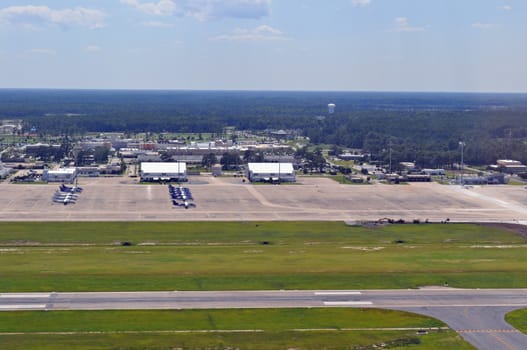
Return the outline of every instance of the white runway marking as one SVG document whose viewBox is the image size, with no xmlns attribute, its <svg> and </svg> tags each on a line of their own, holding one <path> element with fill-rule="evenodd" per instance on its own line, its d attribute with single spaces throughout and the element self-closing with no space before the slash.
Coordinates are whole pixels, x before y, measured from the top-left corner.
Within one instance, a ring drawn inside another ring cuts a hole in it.
<svg viewBox="0 0 527 350">
<path fill-rule="evenodd" d="M 362 292 L 355 291 L 345 292 L 347 291 L 344 291 L 340 292 L 315 292 L 314 295 L 321 296 L 337 296 L 354 295 L 360 295 L 361 293 Z"/>
<path fill-rule="evenodd" d="M 16 305 L 0 305 L 0 310 L 7 310 L 34 309 L 45 309 L 46 305 L 47 304 L 20 304 Z"/>
<path fill-rule="evenodd" d="M 325 304 L 323 305 L 330 306 L 346 306 L 365 305 L 372 305 L 372 302 L 370 301 L 327 301 L 323 303 Z"/>
<path fill-rule="evenodd" d="M 37 293 L 31 294 L 33 293 L 27 294 L 23 294 L 12 293 L 8 294 L 0 294 L 0 298 L 49 298 L 50 296 L 50 294 L 41 294 Z"/>
</svg>

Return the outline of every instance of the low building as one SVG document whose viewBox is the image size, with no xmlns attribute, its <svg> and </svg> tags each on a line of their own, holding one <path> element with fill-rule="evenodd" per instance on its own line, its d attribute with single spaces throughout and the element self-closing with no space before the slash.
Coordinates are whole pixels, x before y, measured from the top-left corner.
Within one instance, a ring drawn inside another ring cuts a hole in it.
<svg viewBox="0 0 527 350">
<path fill-rule="evenodd" d="M 140 155 L 139 153 L 137 156 L 137 160 L 139 163 L 148 162 L 159 162 L 162 160 L 161 155 L 157 152 L 148 151 Z"/>
<path fill-rule="evenodd" d="M 174 155 L 170 158 L 174 161 L 184 162 L 188 164 L 201 164 L 203 159 L 203 155 Z M 221 159 L 221 156 L 219 156 L 215 157 L 219 160 Z"/>
<path fill-rule="evenodd" d="M 527 172 L 527 166 L 522 164 L 520 161 L 507 159 L 500 159 L 502 160 L 497 160 L 496 164 L 498 165 L 489 167 L 494 170 L 498 170 L 505 173 L 511 174 L 515 174 Z"/>
<path fill-rule="evenodd" d="M 363 183 L 364 181 L 364 179 L 362 177 L 358 176 L 346 175 L 346 179 L 351 182 L 354 183 Z"/>
<path fill-rule="evenodd" d="M 97 177 L 100 175 L 100 171 L 99 167 L 91 167 L 85 166 L 87 167 L 78 167 L 78 176 L 83 177 L 83 176 L 88 177 Z"/>
<path fill-rule="evenodd" d="M 414 162 L 399 162 L 400 166 L 406 171 L 410 172 L 415 170 L 416 168 L 416 166 Z"/>
<path fill-rule="evenodd" d="M 487 176 L 487 183 L 490 184 L 505 184 L 507 183 L 507 179 L 506 179 L 504 174 L 492 174 Z"/>
<path fill-rule="evenodd" d="M 410 182 L 431 182 L 431 175 L 423 174 L 408 174 L 403 177 L 403 181 Z"/>
<path fill-rule="evenodd" d="M 252 182 L 296 182 L 296 175 L 292 163 L 248 163 L 247 172 L 247 178 Z"/>
<path fill-rule="evenodd" d="M 502 172 L 510 174 L 515 174 L 527 172 L 527 166 L 522 164 L 518 164 L 520 165 L 510 165 L 502 166 L 501 169 Z"/>
<path fill-rule="evenodd" d="M 342 160 L 349 161 L 357 161 L 359 162 L 364 161 L 367 159 L 367 155 L 365 154 L 353 154 L 349 152 L 345 152 L 345 153 L 338 154 L 337 157 L 338 158 Z"/>
<path fill-rule="evenodd" d="M 187 170 L 186 163 L 182 162 L 142 162 L 141 165 L 140 175 L 141 177 L 141 181 L 145 181 L 149 182 L 154 181 L 187 181 Z"/>
<path fill-rule="evenodd" d="M 461 179 L 460 177 L 459 181 L 463 182 L 460 184 L 465 185 L 484 185 L 488 184 L 488 178 L 484 176 L 465 176 Z"/>
<path fill-rule="evenodd" d="M 496 161 L 497 165 L 502 167 L 506 166 L 517 165 L 522 165 L 522 163 L 520 161 L 508 159 L 501 159 Z"/>
<path fill-rule="evenodd" d="M 49 182 L 53 182 L 72 183 L 76 180 L 78 173 L 77 168 L 73 167 L 69 168 L 61 168 L 53 170 L 47 170 L 49 169 L 44 170 L 43 175 L 43 180 Z"/>
<path fill-rule="evenodd" d="M 427 175 L 436 176 L 444 176 L 446 175 L 446 171 L 443 169 L 426 169 L 426 168 L 422 170 L 423 173 Z"/>
<path fill-rule="evenodd" d="M 214 164 L 211 169 L 212 171 L 212 175 L 215 176 L 222 176 L 222 168 L 221 164 Z"/>
<path fill-rule="evenodd" d="M 289 163 L 293 163 L 295 159 L 293 155 L 279 155 L 269 154 L 265 154 L 263 159 L 265 163 L 266 162 L 274 162 Z"/>
<path fill-rule="evenodd" d="M 10 173 L 13 170 L 10 168 L 8 168 L 3 165 L 1 161 L 0 162 L 0 179 L 6 178 Z"/>
</svg>

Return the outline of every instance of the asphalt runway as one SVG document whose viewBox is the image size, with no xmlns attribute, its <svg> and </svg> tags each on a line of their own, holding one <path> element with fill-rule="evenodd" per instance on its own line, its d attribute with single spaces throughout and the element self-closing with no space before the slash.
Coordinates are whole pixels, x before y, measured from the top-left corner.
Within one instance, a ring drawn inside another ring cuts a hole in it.
<svg viewBox="0 0 527 350">
<path fill-rule="evenodd" d="M 265 221 L 269 220 L 292 221 L 319 220 L 340 221 L 375 220 L 385 218 L 412 220 L 417 219 L 438 222 L 448 219 L 459 222 L 494 222 L 527 223 L 527 190 L 520 186 L 508 186 L 502 185 L 465 188 L 458 186 L 433 183 L 417 183 L 406 185 L 343 185 L 326 178 L 299 178 L 298 184 L 266 185 L 254 185 L 242 182 L 241 178 L 215 178 L 211 176 L 194 176 L 185 186 L 191 189 L 197 207 L 188 209 L 173 206 L 166 186 L 157 184 L 147 185 L 134 183 L 132 179 L 126 177 L 104 178 L 80 178 L 80 185 L 85 189 L 78 197 L 76 204 L 65 205 L 52 202 L 51 197 L 58 188 L 58 184 L 37 185 L 0 184 L 0 221 L 7 221 L 246 221 Z"/>
<path fill-rule="evenodd" d="M 181 291 L 166 292 L 58 293 L 8 293 L 0 294 L 0 310 L 96 310 L 119 309 L 200 309 L 223 308 L 279 308 L 302 307 L 343 307 L 378 308 L 400 310 L 423 314 L 442 320 L 480 350 L 509 349 L 527 349 L 527 336 L 518 331 L 504 321 L 504 315 L 511 310 L 527 307 L 527 289 L 472 289 L 426 288 L 414 290 L 369 290 L 335 291 L 317 290 L 306 291 L 211 291 L 203 292 Z"/>
</svg>

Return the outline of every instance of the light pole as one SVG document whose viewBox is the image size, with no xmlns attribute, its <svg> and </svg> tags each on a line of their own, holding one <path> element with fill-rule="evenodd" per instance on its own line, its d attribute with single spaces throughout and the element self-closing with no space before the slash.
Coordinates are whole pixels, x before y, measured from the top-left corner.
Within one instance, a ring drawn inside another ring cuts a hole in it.
<svg viewBox="0 0 527 350">
<path fill-rule="evenodd" d="M 460 140 L 459 144 L 461 147 L 461 175 L 460 184 L 463 185 L 464 183 L 463 179 L 464 171 L 464 148 L 466 144 L 465 142 L 461 141 Z"/>
<path fill-rule="evenodd" d="M 178 181 L 178 185 L 180 182 L 180 162 L 178 158 L 177 162 L 178 166 L 178 176 L 177 174 Z"/>
<path fill-rule="evenodd" d="M 281 163 L 280 165 L 281 159 L 281 153 L 279 153 L 278 158 L 278 182 L 280 185 L 280 171 Z"/>
<path fill-rule="evenodd" d="M 389 146 L 389 173 L 392 174 L 392 144 L 390 139 Z"/>
</svg>

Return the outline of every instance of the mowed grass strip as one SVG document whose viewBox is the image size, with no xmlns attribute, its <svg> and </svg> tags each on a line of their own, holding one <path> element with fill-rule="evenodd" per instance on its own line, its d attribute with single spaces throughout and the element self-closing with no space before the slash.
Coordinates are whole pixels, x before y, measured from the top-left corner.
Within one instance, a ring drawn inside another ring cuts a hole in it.
<svg viewBox="0 0 527 350">
<path fill-rule="evenodd" d="M 496 228 L 469 224 L 452 224 L 390 225 L 371 228 L 356 226 L 349 226 L 342 222 L 0 222 L 0 245 L 13 245 L 48 244 L 52 245 L 83 244 L 105 245 L 120 242 L 171 244 L 251 244 L 268 241 L 274 244 L 332 244 L 336 243 L 369 244 L 390 243 L 398 239 L 404 240 L 410 244 L 448 244 L 477 242 L 482 244 L 486 243 L 505 244 L 526 243 L 523 238 Z"/>
<path fill-rule="evenodd" d="M 239 348 L 246 349 L 282 349 L 286 348 L 319 349 L 352 349 L 357 346 L 370 346 L 374 344 L 412 345 L 408 348 L 425 349 L 452 348 L 461 349 L 473 349 L 451 330 L 432 330 L 427 335 L 417 336 L 414 328 L 428 329 L 445 326 L 441 321 L 405 312 L 371 309 L 339 309 L 313 308 L 309 309 L 260 309 L 226 310 L 98 311 L 62 311 L 0 312 L 0 339 L 3 349 L 66 349 L 70 348 L 81 349 L 121 348 L 134 349 L 204 348 L 211 349 Z M 342 329 L 371 328 L 375 330 L 341 330 Z M 412 328 L 407 330 L 387 330 L 390 328 Z M 313 329 L 300 332 L 292 329 Z M 222 330 L 218 333 L 200 332 Z M 49 334 L 35 334 L 35 332 L 49 332 Z M 20 332 L 27 334 L 5 334 Z"/>
<path fill-rule="evenodd" d="M 517 329 L 526 334 L 527 334 L 527 309 L 523 309 L 515 310 L 511 312 L 507 313 L 505 318 L 507 322 Z"/>
<path fill-rule="evenodd" d="M 378 309 L 338 308 L 290 308 L 288 309 L 221 309 L 199 310 L 131 310 L 73 311 L 30 311 L 0 312 L 0 333 L 13 332 L 103 332 L 130 331 L 235 330 L 254 330 L 277 331 L 300 329 L 384 328 L 416 328 L 445 327 L 444 323 L 435 319 L 411 313 Z"/>
<path fill-rule="evenodd" d="M 447 284 L 457 287 L 527 287 L 527 276 L 524 272 L 527 265 L 526 243 L 524 238 L 507 231 L 476 225 L 392 225 L 370 229 L 362 227 L 349 227 L 342 223 L 294 223 L 265 222 L 261 223 L 47 223 L 32 224 L 10 223 L 0 224 L 0 280 L 0 291 L 108 291 L 151 290 L 320 289 L 410 288 L 425 285 Z M 115 242 L 131 242 L 133 246 L 122 246 Z"/>
<path fill-rule="evenodd" d="M 195 333 L 173 334 L 160 333 L 142 334 L 133 333 L 105 334 L 42 335 L 38 334 L 24 335 L 0 335 L 0 342 L 3 350 L 68 350 L 72 349 L 83 350 L 115 349 L 140 350 L 204 349 L 211 350 L 242 349 L 248 350 L 321 349 L 347 349 L 354 350 L 361 347 L 368 349 L 380 348 L 381 344 L 388 344 L 390 349 L 421 350 L 453 349 L 460 350 L 473 350 L 474 348 L 453 331 L 434 332 L 418 337 L 414 331 L 398 331 L 348 332 L 344 331 L 282 332 L 267 331 L 255 333 Z"/>
</svg>

